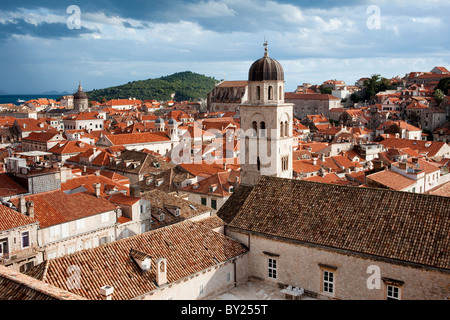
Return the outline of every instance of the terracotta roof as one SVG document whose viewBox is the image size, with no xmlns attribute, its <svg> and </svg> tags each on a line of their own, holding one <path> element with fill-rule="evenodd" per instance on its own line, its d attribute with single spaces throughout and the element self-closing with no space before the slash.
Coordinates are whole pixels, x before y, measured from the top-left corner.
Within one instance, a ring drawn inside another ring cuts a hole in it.
<svg viewBox="0 0 450 320">
<path fill-rule="evenodd" d="M 425 154 L 429 157 L 435 156 L 446 144 L 445 142 L 437 141 L 431 141 L 415 140 L 403 139 L 389 138 L 379 142 L 387 148 L 409 148 L 421 154 Z"/>
<path fill-rule="evenodd" d="M 310 159 L 303 159 L 301 160 L 293 160 L 292 164 L 293 168 L 293 171 L 297 173 L 307 173 L 318 172 L 321 168 L 319 164 L 314 165 L 312 160 Z"/>
<path fill-rule="evenodd" d="M 326 247 L 330 250 L 339 249 L 361 254 L 450 270 L 450 236 L 450 198 L 372 188 L 351 187 L 297 180 L 262 176 L 259 182 L 247 196 L 242 205 L 234 208 L 234 217 L 227 227 L 258 233 L 262 235 L 303 242 Z M 231 209 L 223 206 L 217 215 L 223 219 L 221 211 L 228 215 L 225 209 Z M 233 201 L 234 194 L 228 201 Z"/>
<path fill-rule="evenodd" d="M 450 182 L 447 182 L 447 183 L 440 185 L 426 192 L 426 194 L 441 196 L 450 197 Z"/>
<path fill-rule="evenodd" d="M 248 86 L 248 81 L 224 81 L 217 86 L 219 87 L 243 87 Z"/>
<path fill-rule="evenodd" d="M 72 265 L 79 265 L 82 278 L 82 285 L 80 289 L 68 290 L 92 300 L 101 300 L 100 287 L 107 285 L 114 287 L 113 300 L 129 300 L 159 289 L 156 283 L 155 263 L 158 258 L 167 258 L 167 279 L 170 284 L 207 269 L 213 268 L 219 264 L 246 253 L 248 251 L 240 243 L 210 229 L 189 221 L 184 221 L 169 226 L 109 243 L 96 248 L 81 251 L 48 261 L 48 265 L 45 282 L 66 290 L 68 289 L 66 278 L 67 268 Z M 150 270 L 146 272 L 142 271 L 130 256 L 130 250 L 138 251 L 152 257 Z"/>
<path fill-rule="evenodd" d="M 181 190 L 195 193 L 206 194 L 222 197 L 226 197 L 230 196 L 233 192 L 229 192 L 229 188 L 233 186 L 233 191 L 236 186 L 236 178 L 240 178 L 240 171 L 234 170 L 229 171 L 218 172 L 198 182 L 185 187 L 180 189 Z M 210 187 L 215 187 L 212 191 Z"/>
<path fill-rule="evenodd" d="M 154 229 L 196 217 L 211 212 L 211 208 L 192 201 L 186 200 L 180 197 L 165 192 L 160 190 L 152 190 L 150 191 L 142 192 L 140 197 L 151 202 L 152 213 L 160 211 L 165 214 L 164 221 L 159 221 L 153 218 L 151 228 Z M 168 207 L 178 207 L 180 210 L 180 214 L 177 218 L 167 210 Z"/>
<path fill-rule="evenodd" d="M 47 123 L 38 121 L 38 120 L 31 118 L 17 118 L 15 122 L 20 128 L 21 132 L 26 132 L 35 131 L 40 132 L 48 130 L 50 127 Z"/>
<path fill-rule="evenodd" d="M 86 300 L 86 299 L 77 295 L 45 283 L 7 267 L 0 265 L 0 300 Z"/>
<path fill-rule="evenodd" d="M 110 195 L 106 192 L 112 188 L 116 188 L 118 192 L 129 194 L 129 189 L 121 183 L 113 180 L 103 175 L 89 174 L 91 175 L 87 175 L 79 177 L 75 177 L 61 184 L 61 190 L 66 191 L 73 190 L 81 186 L 89 192 L 94 194 L 94 189 L 93 185 L 96 183 L 100 183 L 100 194 L 103 198 Z"/>
<path fill-rule="evenodd" d="M 37 223 L 37 220 L 14 210 L 13 210 L 6 206 L 0 204 L 0 231 L 3 231 L 16 228 L 22 226 Z"/>
<path fill-rule="evenodd" d="M 58 191 L 53 191 L 26 196 L 24 197 L 26 201 L 30 200 L 34 201 L 35 213 L 35 217 L 39 222 L 40 227 L 43 228 L 75 220 L 97 214 L 113 210 L 117 207 L 102 198 L 98 198 L 91 194 L 86 192 L 84 192 L 68 195 L 62 191 L 56 190 Z M 10 201 L 17 207 L 19 199 L 15 198 Z"/>
<path fill-rule="evenodd" d="M 376 173 L 370 174 L 366 176 L 366 180 L 369 185 L 369 181 L 372 181 L 389 189 L 394 190 L 400 191 L 410 187 L 416 184 L 416 181 L 406 177 L 398 173 L 391 170 L 384 170 Z"/>
<path fill-rule="evenodd" d="M 133 144 L 146 143 L 164 141 L 170 141 L 170 140 L 166 133 L 162 132 L 144 132 L 141 133 L 113 134 L 105 135 L 112 143 L 114 145 L 128 145 Z"/>
<path fill-rule="evenodd" d="M 302 93 L 303 94 L 298 93 L 294 93 L 286 92 L 285 95 L 285 100 L 296 100 L 294 99 L 301 100 L 340 100 L 340 99 L 329 94 L 317 94 L 319 93 L 314 94 Z"/>
<path fill-rule="evenodd" d="M 89 149 L 96 147 L 81 141 L 61 141 L 47 151 L 54 153 L 55 154 L 70 154 L 81 153 Z"/>
<path fill-rule="evenodd" d="M 58 133 L 56 132 L 32 132 L 26 137 L 22 140 L 37 141 L 42 142 L 55 141 L 62 140 L 58 138 Z"/>
<path fill-rule="evenodd" d="M 6 174 L 4 173 L 0 173 L 0 197 L 4 197 L 22 194 L 24 193 L 28 193 L 28 191 L 19 184 L 12 179 Z"/>
</svg>

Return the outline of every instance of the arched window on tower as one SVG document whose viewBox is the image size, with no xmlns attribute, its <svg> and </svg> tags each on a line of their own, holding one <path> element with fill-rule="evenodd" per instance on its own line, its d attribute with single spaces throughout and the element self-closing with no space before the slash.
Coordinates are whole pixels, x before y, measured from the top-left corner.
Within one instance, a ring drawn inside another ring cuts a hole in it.
<svg viewBox="0 0 450 320">
<path fill-rule="evenodd" d="M 260 86 L 257 86 L 256 91 L 256 100 L 261 100 L 261 91 Z"/>
<path fill-rule="evenodd" d="M 279 89 L 278 100 L 281 100 L 282 98 L 282 86 L 279 86 Z"/>
<path fill-rule="evenodd" d="M 265 130 L 266 132 L 266 128 L 265 123 L 263 120 L 260 124 L 260 131 L 261 137 L 265 137 L 266 135 Z"/>
<path fill-rule="evenodd" d="M 274 87 L 270 86 L 268 88 L 268 100 L 273 100 L 273 88 Z"/>
<path fill-rule="evenodd" d="M 284 133 L 287 138 L 289 135 L 289 126 L 287 121 L 285 121 L 284 125 L 285 123 L 285 126 Z"/>
<path fill-rule="evenodd" d="M 281 138 L 284 137 L 284 127 L 283 122 L 280 122 L 280 136 Z"/>
<path fill-rule="evenodd" d="M 257 123 L 258 122 L 254 121 L 252 123 L 252 129 L 254 130 L 253 135 L 256 136 L 258 135 Z"/>
</svg>

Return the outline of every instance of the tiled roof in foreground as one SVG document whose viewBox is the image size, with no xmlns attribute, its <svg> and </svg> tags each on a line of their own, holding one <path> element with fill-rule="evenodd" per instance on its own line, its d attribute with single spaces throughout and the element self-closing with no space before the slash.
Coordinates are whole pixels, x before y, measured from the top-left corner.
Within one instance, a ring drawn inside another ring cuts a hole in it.
<svg viewBox="0 0 450 320">
<path fill-rule="evenodd" d="M 156 282 L 155 263 L 158 258 L 167 258 L 167 279 L 169 284 L 222 263 L 247 252 L 246 248 L 236 241 L 199 224 L 189 221 L 185 221 L 138 235 L 112 242 L 93 249 L 85 250 L 47 261 L 47 268 L 37 265 L 26 272 L 50 284 L 90 299 L 96 300 L 101 299 L 100 288 L 106 285 L 114 287 L 113 300 L 129 300 L 158 289 Z M 69 276 L 67 272 L 69 266 L 76 266 L 80 268 L 81 282 L 80 289 L 69 290 L 66 279 Z M 151 257 L 151 270 L 144 273 L 130 256 L 131 249 Z M 46 272 L 45 277 L 39 274 L 36 269 Z"/>
<path fill-rule="evenodd" d="M 450 270 L 450 198 L 430 195 L 410 193 L 372 188 L 361 188 L 263 176 L 250 193 L 234 193 L 217 214 L 231 227 L 276 237 L 334 248 L 422 265 Z M 233 212 L 226 208 L 229 201 L 238 203 Z"/>
<path fill-rule="evenodd" d="M 45 283 L 29 276 L 0 265 L 0 300 L 84 300 L 86 299 L 77 295 Z"/>
</svg>

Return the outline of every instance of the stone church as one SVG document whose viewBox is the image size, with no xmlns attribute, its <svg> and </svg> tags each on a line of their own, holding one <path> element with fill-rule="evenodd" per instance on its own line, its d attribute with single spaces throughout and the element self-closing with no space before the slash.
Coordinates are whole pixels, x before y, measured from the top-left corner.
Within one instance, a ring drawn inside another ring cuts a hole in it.
<svg viewBox="0 0 450 320">
<path fill-rule="evenodd" d="M 392 299 L 419 300 L 443 300 L 450 296 L 450 198 L 381 189 L 350 187 L 292 179 L 292 105 L 284 102 L 284 76 L 282 66 L 269 56 L 266 48 L 265 54 L 250 67 L 248 80 L 249 96 L 248 102 L 240 104 L 241 129 L 250 132 L 240 139 L 245 152 L 241 152 L 241 184 L 216 214 L 225 222 L 225 235 L 237 240 L 248 248 L 248 279 L 283 289 L 288 297 L 298 297 L 297 288 L 306 295 L 319 299 L 370 300 Z"/>
</svg>

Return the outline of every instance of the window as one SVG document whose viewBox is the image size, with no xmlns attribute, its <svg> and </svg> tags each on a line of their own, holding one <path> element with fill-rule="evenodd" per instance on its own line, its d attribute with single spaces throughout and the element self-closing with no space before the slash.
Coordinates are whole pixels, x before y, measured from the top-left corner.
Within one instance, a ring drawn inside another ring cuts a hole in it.
<svg viewBox="0 0 450 320">
<path fill-rule="evenodd" d="M 199 293 L 200 295 L 204 294 L 204 286 L 202 283 L 199 287 Z"/>
<path fill-rule="evenodd" d="M 257 170 L 260 171 L 261 167 L 260 159 L 258 155 L 257 160 Z"/>
<path fill-rule="evenodd" d="M 140 213 L 143 214 L 144 212 L 144 207 L 142 204 L 140 207 Z"/>
<path fill-rule="evenodd" d="M 323 292 L 331 294 L 335 293 L 334 292 L 334 273 L 330 271 L 324 270 L 323 273 Z"/>
<path fill-rule="evenodd" d="M 22 273 L 26 271 L 34 266 L 34 262 L 33 261 L 26 263 L 19 267 L 21 268 L 19 269 L 21 273 Z"/>
<path fill-rule="evenodd" d="M 281 138 L 284 137 L 284 129 L 283 122 L 280 122 L 280 136 Z"/>
<path fill-rule="evenodd" d="M 277 277 L 277 260 L 272 258 L 269 258 L 268 261 L 268 277 L 271 279 L 276 279 Z"/>
<path fill-rule="evenodd" d="M 70 245 L 72 246 L 68 246 L 66 252 L 67 250 L 67 254 L 71 254 L 75 252 L 75 245 Z"/>
<path fill-rule="evenodd" d="M 265 137 L 266 136 L 265 133 L 266 125 L 265 127 L 265 123 L 263 120 L 260 124 L 261 133 L 261 137 Z"/>
<path fill-rule="evenodd" d="M 28 231 L 26 232 L 22 232 L 21 234 L 22 244 L 22 248 L 26 248 L 30 246 L 29 232 Z"/>
<path fill-rule="evenodd" d="M 289 135 L 289 126 L 287 121 L 285 121 L 285 128 L 284 133 L 287 138 Z"/>
<path fill-rule="evenodd" d="M 0 239 L 0 257 L 7 256 L 8 252 L 9 254 L 8 245 L 8 239 L 6 238 L 2 239 Z"/>
<path fill-rule="evenodd" d="M 211 199 L 211 206 L 213 209 L 217 209 L 217 200 L 215 199 Z"/>
<path fill-rule="evenodd" d="M 205 198 L 201 198 L 201 204 L 206 206 L 207 204 L 207 199 Z"/>
<path fill-rule="evenodd" d="M 387 285 L 387 292 L 386 296 L 387 300 L 400 300 L 400 288 L 396 286 L 391 285 Z"/>
<path fill-rule="evenodd" d="M 253 136 L 257 136 L 258 132 L 257 126 L 257 122 L 255 121 L 253 121 L 252 124 L 252 128 L 254 132 L 253 131 Z"/>
<path fill-rule="evenodd" d="M 227 274 L 227 280 L 225 281 L 230 282 L 231 280 L 231 274 L 229 271 Z"/>
<path fill-rule="evenodd" d="M 261 91 L 260 86 L 257 86 L 256 91 L 256 100 L 260 100 L 260 95 Z"/>
<path fill-rule="evenodd" d="M 143 223 L 141 225 L 141 233 L 145 233 L 146 231 L 146 225 L 147 224 Z"/>
<path fill-rule="evenodd" d="M 270 86 L 268 88 L 268 100 L 273 100 L 273 88 L 274 87 Z"/>
</svg>

